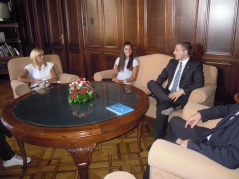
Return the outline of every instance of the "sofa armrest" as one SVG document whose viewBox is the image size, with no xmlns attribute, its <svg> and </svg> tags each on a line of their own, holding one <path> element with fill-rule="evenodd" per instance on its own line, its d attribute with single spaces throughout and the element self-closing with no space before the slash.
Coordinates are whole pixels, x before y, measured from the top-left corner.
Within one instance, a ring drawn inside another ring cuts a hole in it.
<svg viewBox="0 0 239 179">
<path fill-rule="evenodd" d="M 11 85 L 13 92 L 14 98 L 16 98 L 25 94 L 31 91 L 30 90 L 30 89 L 28 84 L 24 82 L 20 82 L 17 80 L 13 80 L 11 81 Z"/>
<path fill-rule="evenodd" d="M 94 80 L 97 81 L 102 81 L 103 78 L 112 78 L 113 76 L 114 70 L 112 69 L 110 70 L 108 70 L 97 72 L 94 74 Z"/>
<path fill-rule="evenodd" d="M 158 178 L 160 175 L 160 170 L 167 174 L 176 176 L 182 178 L 193 178 L 197 179 L 202 178 L 238 178 L 239 174 L 239 169 L 232 170 L 225 167 L 219 164 L 199 153 L 189 149 L 185 148 L 173 143 L 161 139 L 157 139 L 153 144 L 149 152 L 148 161 L 150 168 L 150 179 Z M 164 178 L 168 178 L 165 175 Z"/>
<path fill-rule="evenodd" d="M 184 106 L 182 114 L 182 118 L 185 120 L 188 120 L 190 116 L 191 116 L 196 113 L 200 110 L 210 108 L 207 106 L 203 105 L 190 102 L 189 102 Z M 209 128 L 214 128 L 217 124 L 222 118 L 218 118 L 220 119 L 209 120 L 205 122 L 201 122 L 201 120 L 197 125 L 199 126 Z"/>
<path fill-rule="evenodd" d="M 205 86 L 201 88 L 198 88 L 192 91 L 192 93 L 191 93 L 188 101 L 195 103 L 199 103 L 202 104 L 207 100 L 211 97 L 209 96 L 215 95 L 215 93 L 217 85 L 211 84 L 205 84 Z M 214 101 L 214 98 L 213 99 Z"/>
<path fill-rule="evenodd" d="M 64 73 L 60 73 L 59 76 L 59 81 L 62 83 L 69 83 L 74 81 L 80 78 L 76 75 Z"/>
<path fill-rule="evenodd" d="M 182 118 L 186 120 L 191 116 L 196 113 L 200 110 L 209 108 L 209 107 L 204 105 L 190 102 L 188 102 L 184 107 L 183 109 Z"/>
</svg>

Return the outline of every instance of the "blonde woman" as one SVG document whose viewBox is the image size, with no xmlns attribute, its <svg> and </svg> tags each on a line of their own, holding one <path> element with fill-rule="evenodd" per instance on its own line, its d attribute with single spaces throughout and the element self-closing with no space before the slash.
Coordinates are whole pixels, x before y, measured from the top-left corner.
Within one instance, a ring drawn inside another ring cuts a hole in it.
<svg viewBox="0 0 239 179">
<path fill-rule="evenodd" d="M 42 82 L 51 83 L 56 82 L 57 80 L 57 76 L 54 68 L 54 64 L 50 62 L 45 62 L 44 59 L 44 52 L 42 49 L 36 48 L 32 50 L 30 54 L 31 63 L 24 67 L 24 70 L 20 75 L 18 79 L 18 81 L 23 82 L 28 82 L 31 84 L 30 87 L 33 86 L 31 87 L 37 86 L 33 84 L 38 84 Z"/>
</svg>

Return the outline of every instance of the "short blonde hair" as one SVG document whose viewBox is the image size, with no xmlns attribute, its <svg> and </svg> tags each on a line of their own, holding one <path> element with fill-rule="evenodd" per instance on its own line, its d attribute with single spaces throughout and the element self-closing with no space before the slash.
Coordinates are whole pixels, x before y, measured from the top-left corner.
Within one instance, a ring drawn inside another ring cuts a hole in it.
<svg viewBox="0 0 239 179">
<path fill-rule="evenodd" d="M 44 55 L 44 51 L 42 49 L 38 48 L 34 48 L 31 52 L 30 55 L 31 63 L 32 63 L 34 67 L 39 69 L 38 64 L 37 66 L 36 58 L 40 55 Z M 44 62 L 45 67 L 46 65 L 46 63 Z"/>
</svg>

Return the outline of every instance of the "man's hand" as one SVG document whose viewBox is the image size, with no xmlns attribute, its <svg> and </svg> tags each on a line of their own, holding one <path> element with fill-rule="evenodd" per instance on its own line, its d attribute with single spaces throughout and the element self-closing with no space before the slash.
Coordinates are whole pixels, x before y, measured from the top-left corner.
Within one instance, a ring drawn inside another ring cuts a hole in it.
<svg viewBox="0 0 239 179">
<path fill-rule="evenodd" d="M 190 117 L 187 121 L 185 125 L 185 127 L 186 129 L 188 125 L 191 125 L 191 129 L 192 128 L 201 121 L 201 114 L 198 112 L 196 113 Z"/>
<path fill-rule="evenodd" d="M 170 94 L 168 97 L 172 100 L 175 101 L 177 101 L 178 98 L 183 95 L 184 91 L 183 90 L 179 90 L 175 92 Z"/>
<path fill-rule="evenodd" d="M 180 147 L 181 146 L 185 148 L 187 148 L 188 142 L 191 140 L 187 139 L 189 140 L 184 140 L 180 143 Z"/>
</svg>

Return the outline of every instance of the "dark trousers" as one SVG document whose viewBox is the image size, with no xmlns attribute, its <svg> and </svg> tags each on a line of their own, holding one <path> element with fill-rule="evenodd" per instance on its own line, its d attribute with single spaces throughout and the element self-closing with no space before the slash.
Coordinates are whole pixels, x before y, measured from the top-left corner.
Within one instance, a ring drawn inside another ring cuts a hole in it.
<svg viewBox="0 0 239 179">
<path fill-rule="evenodd" d="M 189 140 L 196 142 L 196 141 L 200 141 L 204 138 L 201 136 L 197 134 L 201 133 L 203 131 L 210 130 L 210 129 L 202 127 L 196 126 L 193 127 L 195 128 L 191 128 L 191 127 L 189 124 L 186 129 L 185 127 L 186 121 L 183 119 L 179 117 L 175 116 L 174 118 L 173 116 L 169 123 L 166 138 L 166 140 L 174 142 L 179 138 L 179 139 L 184 140 L 191 139 Z"/>
<path fill-rule="evenodd" d="M 172 103 L 176 103 L 168 97 L 168 95 L 170 91 L 167 89 L 165 89 L 159 84 L 155 81 L 154 80 L 150 80 L 147 84 L 148 89 L 149 89 L 154 96 L 157 102 L 157 106 L 156 117 L 155 125 L 153 133 L 153 136 L 155 140 L 158 139 L 164 139 L 166 134 L 168 123 L 168 117 L 167 115 L 163 115 L 161 114 L 162 110 L 166 109 L 169 104 Z M 176 102 L 178 104 L 183 108 L 187 102 L 189 95 L 183 95 L 181 98 L 180 96 Z"/>
<path fill-rule="evenodd" d="M 0 158 L 5 161 L 6 160 L 10 160 L 15 154 L 10 147 L 6 140 L 6 136 L 5 136 L 6 134 L 9 138 L 10 137 L 12 136 L 8 130 L 4 127 L 1 121 L 0 122 Z"/>
</svg>

